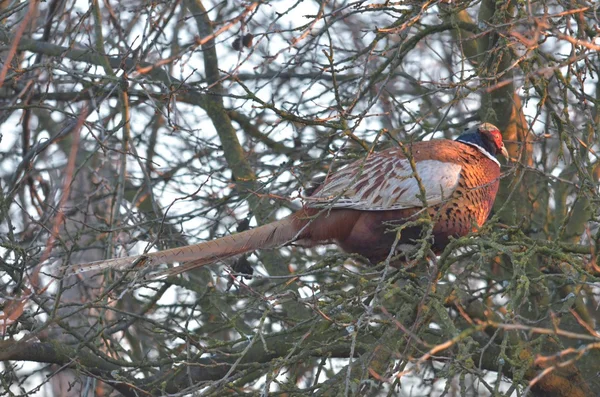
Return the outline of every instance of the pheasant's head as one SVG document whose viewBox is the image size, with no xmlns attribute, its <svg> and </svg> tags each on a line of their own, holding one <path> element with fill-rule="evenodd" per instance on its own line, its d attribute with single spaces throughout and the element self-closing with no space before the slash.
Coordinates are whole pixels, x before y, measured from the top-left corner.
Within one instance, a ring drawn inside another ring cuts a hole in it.
<svg viewBox="0 0 600 397">
<path fill-rule="evenodd" d="M 503 155 L 506 158 L 510 158 L 502 140 L 502 135 L 499 129 L 491 123 L 483 123 L 468 130 L 457 138 L 457 141 L 480 147 L 495 157 L 499 153 Z"/>
<path fill-rule="evenodd" d="M 504 145 L 501 132 L 497 127 L 492 124 L 488 123 L 483 123 L 477 127 L 479 133 L 482 137 L 483 141 L 487 143 L 486 148 L 494 147 L 495 151 L 494 155 L 499 152 L 506 158 L 510 157 Z"/>
</svg>

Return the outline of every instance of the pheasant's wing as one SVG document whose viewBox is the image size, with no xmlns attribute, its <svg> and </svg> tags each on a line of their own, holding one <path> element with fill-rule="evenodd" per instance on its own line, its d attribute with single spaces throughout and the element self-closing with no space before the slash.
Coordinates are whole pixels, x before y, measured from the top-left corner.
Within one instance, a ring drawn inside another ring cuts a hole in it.
<svg viewBox="0 0 600 397">
<path fill-rule="evenodd" d="M 346 208 L 360 210 L 374 211 L 393 210 L 418 207 L 424 207 L 418 177 L 421 181 L 421 185 L 425 191 L 425 200 L 428 206 L 432 206 L 450 198 L 458 185 L 461 176 L 462 166 L 458 164 L 431 159 L 421 159 L 416 162 L 416 172 L 414 172 L 409 160 L 405 158 L 400 149 L 390 149 L 370 156 L 363 160 L 357 161 L 330 175 L 319 189 L 306 199 L 308 207 L 317 208 L 323 207 L 336 208 Z"/>
</svg>

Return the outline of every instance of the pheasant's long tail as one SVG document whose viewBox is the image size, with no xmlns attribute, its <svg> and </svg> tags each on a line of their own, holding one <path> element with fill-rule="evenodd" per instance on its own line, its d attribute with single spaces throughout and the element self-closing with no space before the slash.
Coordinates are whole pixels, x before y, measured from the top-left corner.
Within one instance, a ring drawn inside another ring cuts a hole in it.
<svg viewBox="0 0 600 397">
<path fill-rule="evenodd" d="M 260 249 L 274 248 L 294 241 L 299 238 L 303 223 L 294 214 L 283 219 L 246 231 L 207 242 L 140 255 L 99 261 L 83 264 L 70 265 L 63 274 L 67 276 L 92 271 L 98 271 L 106 269 L 125 270 L 129 269 L 138 270 L 152 268 L 162 264 L 180 263 L 181 265 L 156 274 L 150 278 L 168 275 L 174 275 L 221 260 Z"/>
</svg>

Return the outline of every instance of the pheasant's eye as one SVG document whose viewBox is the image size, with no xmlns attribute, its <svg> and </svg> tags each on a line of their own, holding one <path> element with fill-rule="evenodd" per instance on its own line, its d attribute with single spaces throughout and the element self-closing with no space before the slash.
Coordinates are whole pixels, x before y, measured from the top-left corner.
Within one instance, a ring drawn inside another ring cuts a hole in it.
<svg viewBox="0 0 600 397">
<path fill-rule="evenodd" d="M 491 136 L 495 144 L 500 147 L 501 146 L 503 145 L 502 136 L 499 130 L 494 130 L 492 131 L 491 132 Z"/>
</svg>

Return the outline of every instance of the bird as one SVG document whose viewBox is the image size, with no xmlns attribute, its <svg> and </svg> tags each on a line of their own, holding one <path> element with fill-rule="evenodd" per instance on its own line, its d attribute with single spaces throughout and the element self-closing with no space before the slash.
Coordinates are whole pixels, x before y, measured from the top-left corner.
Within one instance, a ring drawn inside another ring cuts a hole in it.
<svg viewBox="0 0 600 397">
<path fill-rule="evenodd" d="M 261 249 L 272 249 L 292 243 L 308 247 L 334 243 L 345 252 L 360 255 L 375 265 L 389 257 L 392 246 L 401 251 L 407 250 L 423 237 L 425 227 L 418 220 L 427 214 L 433 224 L 431 230 L 431 250 L 440 254 L 452 238 L 464 236 L 482 226 L 489 216 L 498 190 L 500 177 L 500 164 L 496 157 L 499 153 L 509 159 L 499 128 L 489 123 L 482 123 L 467 130 L 454 140 L 440 139 L 413 142 L 371 153 L 326 176 L 317 188 L 305 197 L 302 208 L 283 219 L 235 234 L 229 235 L 207 242 L 138 255 L 67 266 L 63 275 L 73 275 L 88 271 L 108 269 L 129 270 L 151 269 L 163 264 L 180 264 L 157 273 L 156 276 L 172 276 L 199 267 Z"/>
</svg>

